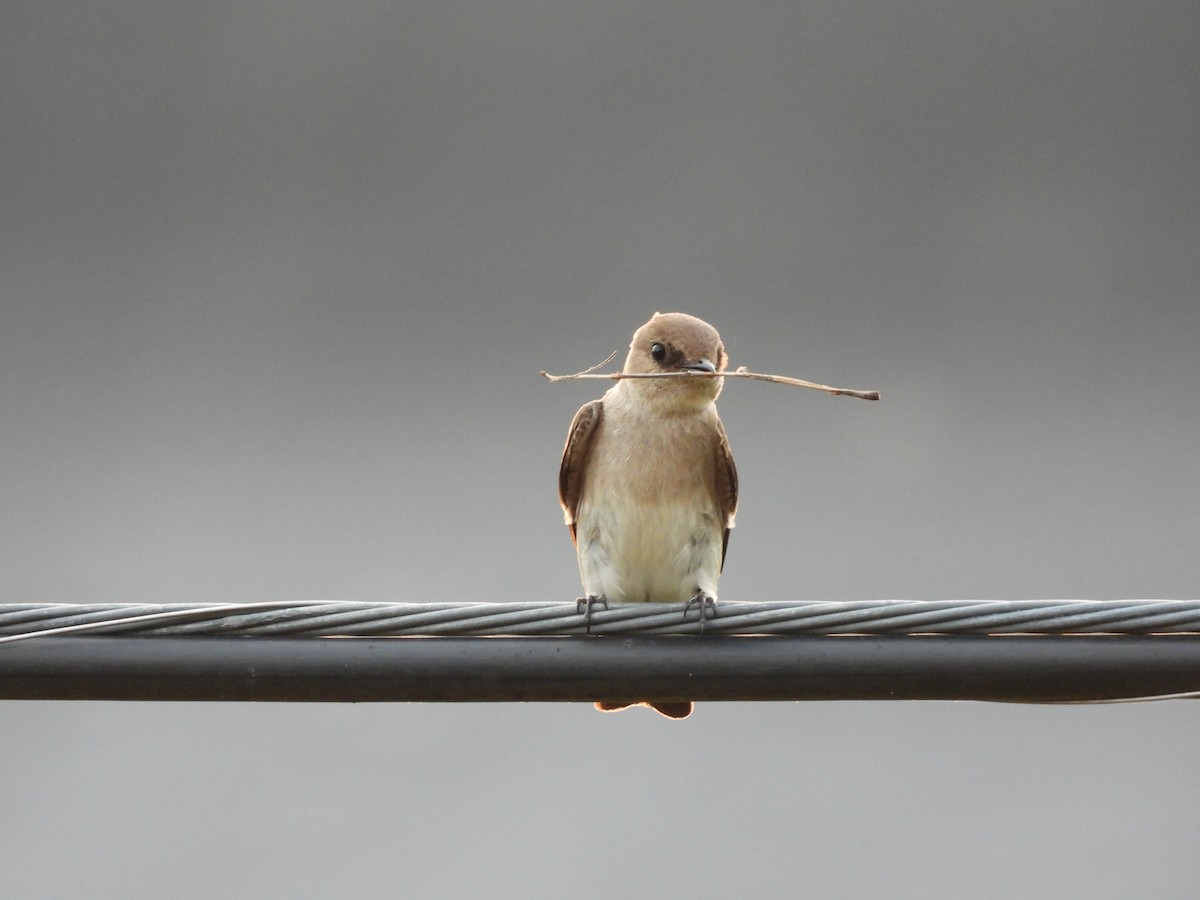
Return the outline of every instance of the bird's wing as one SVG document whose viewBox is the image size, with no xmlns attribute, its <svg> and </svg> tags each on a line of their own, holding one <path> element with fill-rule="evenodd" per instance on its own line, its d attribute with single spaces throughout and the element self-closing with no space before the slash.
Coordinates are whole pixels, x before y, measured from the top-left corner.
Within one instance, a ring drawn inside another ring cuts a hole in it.
<svg viewBox="0 0 1200 900">
<path fill-rule="evenodd" d="M 560 464 L 559 481 L 559 499 L 563 509 L 566 523 L 570 530 L 573 543 L 577 543 L 576 536 L 576 516 L 583 489 L 584 472 L 603 413 L 603 400 L 596 400 L 586 404 L 578 410 L 571 424 Z"/>
<path fill-rule="evenodd" d="M 734 526 L 738 500 L 738 480 L 736 468 L 725 430 L 718 418 L 717 423 L 718 438 L 715 450 L 716 457 L 715 464 L 716 495 L 724 523 L 722 555 L 722 569 L 727 549 L 730 531 Z"/>
</svg>

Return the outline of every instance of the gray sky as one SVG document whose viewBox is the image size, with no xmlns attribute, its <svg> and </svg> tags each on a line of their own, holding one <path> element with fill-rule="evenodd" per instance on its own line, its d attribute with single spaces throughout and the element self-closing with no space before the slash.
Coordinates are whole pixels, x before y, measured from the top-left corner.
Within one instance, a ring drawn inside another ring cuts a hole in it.
<svg viewBox="0 0 1200 900">
<path fill-rule="evenodd" d="M 1197 597 L 1200 433 L 1200 13 L 1194 3 L 835 3 L 185 4 L 35 5 L 7 13 L 0 45 L 0 602 L 574 599 L 578 573 L 555 498 L 556 465 L 571 414 L 603 386 L 543 383 L 537 370 L 571 372 L 601 360 L 657 309 L 693 312 L 720 328 L 734 365 L 884 392 L 878 405 L 749 382 L 728 383 L 720 404 L 742 477 L 742 505 L 721 587 L 723 600 Z M 660 896 L 1189 897 L 1200 873 L 1193 849 L 1197 709 L 1183 703 L 1057 708 L 951 704 L 705 704 L 683 725 L 640 712 L 601 717 L 587 705 L 336 706 L 13 703 L 2 705 L 0 867 L 13 894 L 97 896 Z"/>
</svg>

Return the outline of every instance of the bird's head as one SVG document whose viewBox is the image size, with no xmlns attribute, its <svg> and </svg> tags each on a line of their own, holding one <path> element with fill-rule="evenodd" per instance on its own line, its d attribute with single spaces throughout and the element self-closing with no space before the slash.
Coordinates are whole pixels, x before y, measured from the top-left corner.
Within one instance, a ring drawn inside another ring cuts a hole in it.
<svg viewBox="0 0 1200 900">
<path fill-rule="evenodd" d="M 657 313 L 634 334 L 623 371 L 627 373 L 713 373 L 725 371 L 727 355 L 719 334 L 712 326 L 700 319 L 684 313 Z M 723 378 L 696 377 L 692 378 L 628 379 L 620 382 L 624 390 L 631 390 L 659 405 L 685 410 L 703 406 L 715 400 L 723 386 Z"/>
</svg>

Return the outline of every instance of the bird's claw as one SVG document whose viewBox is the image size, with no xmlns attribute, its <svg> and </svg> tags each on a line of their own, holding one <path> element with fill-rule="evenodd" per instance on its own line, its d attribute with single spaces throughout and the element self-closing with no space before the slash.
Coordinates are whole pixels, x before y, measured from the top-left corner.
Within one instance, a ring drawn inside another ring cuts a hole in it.
<svg viewBox="0 0 1200 900">
<path fill-rule="evenodd" d="M 585 630 L 586 633 L 590 633 L 590 626 L 593 606 L 601 605 L 605 610 L 609 609 L 607 598 L 602 595 L 589 595 L 576 600 L 577 612 L 584 614 Z"/>
<path fill-rule="evenodd" d="M 685 603 L 683 611 L 685 622 L 689 613 L 694 607 L 700 611 L 699 630 L 703 634 L 706 620 L 717 617 L 717 606 L 715 598 L 702 591 L 694 596 Z"/>
</svg>

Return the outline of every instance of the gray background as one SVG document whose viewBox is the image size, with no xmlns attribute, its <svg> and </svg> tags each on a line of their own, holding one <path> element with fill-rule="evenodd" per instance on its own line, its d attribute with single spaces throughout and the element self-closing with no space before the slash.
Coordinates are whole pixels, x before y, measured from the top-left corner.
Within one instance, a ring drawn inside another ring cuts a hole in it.
<svg viewBox="0 0 1200 900">
<path fill-rule="evenodd" d="M 27 4 L 7 8 L 0 36 L 0 601 L 571 600 L 578 576 L 554 495 L 557 459 L 571 414 L 603 386 L 545 384 L 537 370 L 571 372 L 600 360 L 657 309 L 692 311 L 720 328 L 735 365 L 885 392 L 878 405 L 745 381 L 728 383 L 720 404 L 743 476 L 742 509 L 721 589 L 723 599 L 1197 597 L 1200 336 L 1200 11 L 1184 2 L 991 3 Z M 957 704 L 705 704 L 683 725 L 640 711 L 609 717 L 579 705 L 360 706 L 10 703 L 0 706 L 0 879 L 11 896 L 663 896 L 1190 897 L 1195 890 L 1198 706 L 1181 703 L 1058 708 Z"/>
</svg>

